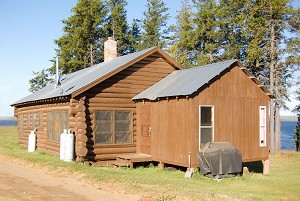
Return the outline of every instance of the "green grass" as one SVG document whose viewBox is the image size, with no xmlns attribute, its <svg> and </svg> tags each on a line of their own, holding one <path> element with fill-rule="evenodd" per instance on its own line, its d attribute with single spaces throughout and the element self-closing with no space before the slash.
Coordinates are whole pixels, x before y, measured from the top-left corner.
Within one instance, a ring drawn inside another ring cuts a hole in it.
<svg viewBox="0 0 300 201">
<path fill-rule="evenodd" d="M 158 200 L 180 200 L 184 198 L 191 200 L 299 200 L 300 194 L 300 153 L 292 152 L 283 152 L 270 156 L 271 166 L 271 175 L 265 176 L 260 173 L 250 173 L 244 176 L 229 178 L 218 180 L 208 178 L 196 173 L 192 179 L 184 179 L 184 172 L 178 171 L 165 171 L 153 166 L 147 168 L 143 167 L 139 167 L 135 169 L 98 167 L 92 167 L 85 165 L 76 164 L 75 162 L 69 163 L 63 162 L 56 156 L 45 154 L 39 150 L 33 153 L 28 153 L 27 150 L 19 146 L 17 140 L 17 132 L 15 127 L 0 127 L 0 153 L 12 157 L 20 159 L 24 161 L 42 166 L 52 171 L 63 171 L 79 173 L 84 175 L 88 179 L 98 183 L 102 186 L 108 186 L 114 188 L 120 188 L 130 193 L 137 193 L 150 196 Z"/>
</svg>

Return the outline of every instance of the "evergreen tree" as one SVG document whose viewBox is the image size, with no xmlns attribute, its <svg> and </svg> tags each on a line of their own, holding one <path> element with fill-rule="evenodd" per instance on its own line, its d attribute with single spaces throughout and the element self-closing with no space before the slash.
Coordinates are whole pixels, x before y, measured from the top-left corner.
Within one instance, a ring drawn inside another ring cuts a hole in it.
<svg viewBox="0 0 300 201">
<path fill-rule="evenodd" d="M 300 104 L 298 104 L 294 109 L 293 111 L 296 113 L 297 117 L 297 124 L 294 131 L 294 139 L 296 150 L 296 151 L 300 151 Z M 300 90 L 299 88 L 296 92 L 296 100 L 300 102 Z"/>
<path fill-rule="evenodd" d="M 195 41 L 194 48 L 197 53 L 197 65 L 201 65 L 205 64 L 212 63 L 218 60 L 219 52 L 221 48 L 221 37 L 222 37 L 220 28 L 219 11 L 219 7 L 215 1 L 216 0 L 193 0 L 194 3 L 197 10 L 195 16 L 194 22 L 196 26 L 195 31 Z"/>
<path fill-rule="evenodd" d="M 219 6 L 219 10 L 217 18 L 220 22 L 219 23 L 219 28 L 221 33 L 219 43 L 221 43 L 220 59 L 223 60 L 234 59 L 238 59 L 242 62 L 245 60 L 247 43 L 246 37 L 249 33 L 245 32 L 245 27 L 247 23 L 248 11 L 250 4 L 251 0 L 238 0 L 240 1 L 232 0 L 220 0 Z"/>
<path fill-rule="evenodd" d="M 132 24 L 129 31 L 129 36 L 128 34 L 130 44 L 129 47 L 129 53 L 132 53 L 137 51 L 140 50 L 139 48 L 141 41 L 141 28 L 140 23 L 141 21 L 137 19 L 133 19 Z"/>
<path fill-rule="evenodd" d="M 49 78 L 49 74 L 45 72 L 45 70 L 44 69 L 39 72 L 33 72 L 33 76 L 34 75 L 36 76 L 30 80 L 29 81 L 30 86 L 29 91 L 31 92 L 35 92 L 44 87 L 50 82 L 54 80 L 50 77 Z"/>
<path fill-rule="evenodd" d="M 127 20 L 127 11 L 124 9 L 127 4 L 126 0 L 108 0 L 107 5 L 110 12 L 109 14 L 107 27 L 108 31 L 107 35 L 109 36 L 113 36 L 113 37 L 117 42 L 117 50 L 119 55 L 124 55 L 130 53 L 130 43 L 129 30 Z"/>
<path fill-rule="evenodd" d="M 171 30 L 175 33 L 171 39 L 172 39 L 172 44 L 168 49 L 168 50 L 175 59 L 181 64 L 186 67 L 189 67 L 193 65 L 195 60 L 196 56 L 194 49 L 195 40 L 193 32 L 193 18 L 192 7 L 189 3 L 189 0 L 183 0 L 181 4 L 181 9 L 176 17 L 176 25 L 172 26 Z"/>
<path fill-rule="evenodd" d="M 103 41 L 101 41 L 102 38 L 106 38 L 102 26 L 106 19 L 107 9 L 101 0 L 80 0 L 72 10 L 73 14 L 66 20 L 61 20 L 65 25 L 63 29 L 64 35 L 54 42 L 58 45 L 57 53 L 60 57 L 60 65 L 62 69 L 62 73 L 68 73 L 76 71 L 83 68 L 88 67 L 96 63 L 100 63 L 103 59 Z"/>
<path fill-rule="evenodd" d="M 143 31 L 141 35 L 141 43 L 139 49 L 145 49 L 153 46 L 157 46 L 162 48 L 166 47 L 168 34 L 169 33 L 169 29 L 167 26 L 167 21 L 169 18 L 169 14 L 167 13 L 168 9 L 165 3 L 161 0 L 147 0 L 147 6 L 146 4 L 147 10 L 142 14 L 144 14 L 143 25 L 142 24 Z"/>
</svg>

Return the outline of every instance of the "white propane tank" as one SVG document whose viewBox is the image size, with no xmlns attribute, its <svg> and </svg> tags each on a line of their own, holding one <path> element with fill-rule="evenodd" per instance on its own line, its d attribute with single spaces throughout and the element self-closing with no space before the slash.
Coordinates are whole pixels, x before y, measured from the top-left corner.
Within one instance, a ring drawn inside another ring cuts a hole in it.
<svg viewBox="0 0 300 201">
<path fill-rule="evenodd" d="M 28 152 L 34 152 L 36 148 L 36 135 L 34 131 L 31 131 L 30 135 L 29 133 L 28 142 Z"/>
<path fill-rule="evenodd" d="M 65 158 L 66 141 L 67 130 L 68 129 L 64 129 L 64 131 L 60 136 L 60 160 L 64 160 Z"/>
<path fill-rule="evenodd" d="M 68 134 L 66 134 L 66 139 L 65 144 L 66 142 L 65 150 L 65 154 L 64 161 L 69 162 L 73 161 L 74 147 L 74 136 L 71 132 L 71 129 L 70 131 L 69 129 Z"/>
</svg>

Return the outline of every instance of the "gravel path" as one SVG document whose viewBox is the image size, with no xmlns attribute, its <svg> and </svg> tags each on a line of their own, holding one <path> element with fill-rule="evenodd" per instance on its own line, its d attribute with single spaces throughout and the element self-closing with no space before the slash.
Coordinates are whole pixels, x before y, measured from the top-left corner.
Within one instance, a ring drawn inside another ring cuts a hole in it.
<svg viewBox="0 0 300 201">
<path fill-rule="evenodd" d="M 31 165 L 21 161 L 8 158 L 4 156 L 0 155 L 0 201 L 14 201 L 18 200 L 25 201 L 37 200 L 50 201 L 66 201 L 83 200 L 96 201 L 101 200 L 106 201 L 136 201 L 141 199 L 141 197 L 137 195 L 130 195 L 118 192 L 114 189 L 105 188 L 105 190 L 95 185 L 84 180 L 81 175 L 77 175 L 69 173 L 53 173 L 40 167 Z"/>
</svg>

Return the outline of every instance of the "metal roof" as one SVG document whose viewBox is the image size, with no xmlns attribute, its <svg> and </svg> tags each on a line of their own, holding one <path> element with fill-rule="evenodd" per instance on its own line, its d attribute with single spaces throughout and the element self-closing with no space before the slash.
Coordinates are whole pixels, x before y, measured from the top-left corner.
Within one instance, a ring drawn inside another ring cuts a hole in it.
<svg viewBox="0 0 300 201">
<path fill-rule="evenodd" d="M 134 97 L 133 100 L 142 99 L 155 100 L 159 98 L 179 96 L 187 96 L 192 94 L 215 77 L 217 76 L 236 62 L 239 60 L 227 60 L 229 61 L 220 62 L 192 68 L 188 69 L 180 70 L 175 71 L 144 91 Z"/>
<path fill-rule="evenodd" d="M 51 98 L 67 96 L 94 82 L 123 67 L 123 66 L 157 48 L 158 47 L 152 47 L 147 49 L 130 54 L 123 56 L 118 57 L 110 61 L 105 63 L 105 62 L 98 64 L 92 66 L 72 73 L 67 75 L 64 75 L 61 79 L 59 87 L 55 87 L 55 83 L 52 83 L 37 91 L 19 100 L 12 104 L 12 106 L 23 103 L 28 102 L 47 99 Z"/>
</svg>

